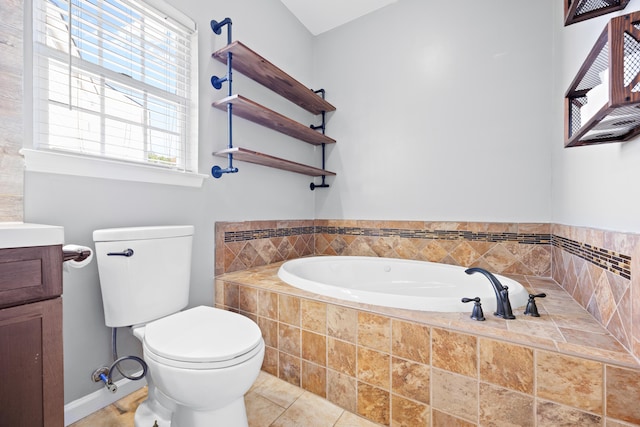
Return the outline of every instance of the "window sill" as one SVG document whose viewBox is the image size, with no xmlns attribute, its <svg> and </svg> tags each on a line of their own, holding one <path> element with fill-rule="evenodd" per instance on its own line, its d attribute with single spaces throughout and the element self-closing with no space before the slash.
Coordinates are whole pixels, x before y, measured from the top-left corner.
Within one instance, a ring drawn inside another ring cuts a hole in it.
<svg viewBox="0 0 640 427">
<path fill-rule="evenodd" d="M 24 157 L 27 171 L 109 179 L 127 181 L 142 182 L 190 187 L 201 187 L 207 175 L 188 172 L 182 172 L 143 165 L 127 163 L 104 159 L 86 157 L 70 154 L 30 149 L 21 149 L 21 153 Z"/>
</svg>

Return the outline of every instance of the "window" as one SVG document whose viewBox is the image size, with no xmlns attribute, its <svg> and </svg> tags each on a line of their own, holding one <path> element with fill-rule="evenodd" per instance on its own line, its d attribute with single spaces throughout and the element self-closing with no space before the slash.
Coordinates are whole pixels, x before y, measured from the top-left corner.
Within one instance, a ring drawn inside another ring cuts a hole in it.
<svg viewBox="0 0 640 427">
<path fill-rule="evenodd" d="M 194 64 L 197 57 L 197 37 L 195 23 L 167 5 L 154 1 L 124 0 L 34 0 L 34 64 L 33 69 L 34 93 L 34 147 L 38 150 L 79 155 L 184 172 L 197 172 L 197 68 Z"/>
</svg>

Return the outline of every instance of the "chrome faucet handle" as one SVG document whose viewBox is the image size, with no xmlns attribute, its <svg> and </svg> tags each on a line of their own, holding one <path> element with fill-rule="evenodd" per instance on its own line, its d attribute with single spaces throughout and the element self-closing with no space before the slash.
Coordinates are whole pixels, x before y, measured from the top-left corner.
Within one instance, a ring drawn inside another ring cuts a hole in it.
<svg viewBox="0 0 640 427">
<path fill-rule="evenodd" d="M 474 301 L 474 305 L 470 318 L 477 321 L 482 321 L 486 320 L 483 314 L 483 311 L 481 305 L 481 300 L 478 296 L 474 298 L 463 298 L 462 297 L 461 302 L 466 303 Z"/>
<path fill-rule="evenodd" d="M 542 298 L 546 297 L 546 293 L 541 293 L 539 294 L 529 294 L 529 299 L 524 312 L 524 315 L 528 315 L 534 317 L 540 317 L 535 300 L 535 298 Z"/>
</svg>

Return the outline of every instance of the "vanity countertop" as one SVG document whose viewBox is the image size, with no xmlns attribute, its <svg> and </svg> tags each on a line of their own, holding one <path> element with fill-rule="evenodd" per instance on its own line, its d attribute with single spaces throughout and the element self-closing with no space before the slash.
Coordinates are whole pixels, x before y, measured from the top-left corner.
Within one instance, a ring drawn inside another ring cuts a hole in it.
<svg viewBox="0 0 640 427">
<path fill-rule="evenodd" d="M 61 226 L 57 226 L 17 222 L 0 222 L 0 249 L 9 248 L 56 245 L 64 243 L 64 228 Z"/>
</svg>

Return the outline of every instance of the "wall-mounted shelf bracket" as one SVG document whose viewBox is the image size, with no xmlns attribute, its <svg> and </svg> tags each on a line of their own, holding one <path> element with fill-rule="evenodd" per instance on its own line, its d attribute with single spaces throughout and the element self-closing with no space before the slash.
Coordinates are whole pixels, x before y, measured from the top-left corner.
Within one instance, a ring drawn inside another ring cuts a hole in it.
<svg viewBox="0 0 640 427">
<path fill-rule="evenodd" d="M 320 125 L 310 125 L 310 128 L 314 130 L 320 130 L 323 135 L 325 134 L 326 124 L 326 112 L 322 110 L 321 114 L 322 122 Z M 325 183 L 326 175 L 322 175 L 321 178 L 322 180 L 321 184 L 310 183 L 310 190 L 312 191 L 316 188 L 328 188 L 330 185 Z M 322 153 L 322 169 L 325 170 L 325 143 L 322 143 L 321 147 Z M 325 97 L 325 89 L 320 89 L 313 92 L 315 93 L 320 93 L 324 101 Z"/>
<path fill-rule="evenodd" d="M 337 109 L 323 98 L 326 92 L 322 89 L 315 91 L 310 89 L 240 42 L 231 42 L 231 20 L 227 18 L 221 22 L 211 21 L 211 28 L 215 34 L 220 34 L 223 26 L 228 25 L 228 44 L 212 54 L 213 58 L 227 65 L 227 75 L 222 77 L 211 76 L 211 84 L 216 89 L 221 89 L 224 82 L 228 83 L 229 91 L 227 97 L 212 103 L 212 107 L 226 111 L 228 116 L 228 148 L 212 154 L 216 156 L 228 158 L 228 167 L 213 166 L 211 172 L 216 179 L 227 173 L 234 173 L 239 170 L 233 166 L 233 159 L 315 177 L 322 177 L 322 184 L 311 183 L 310 188 L 329 187 L 325 182 L 325 177 L 337 175 L 325 169 L 325 144 L 333 144 L 335 140 L 325 135 L 326 123 L 325 112 Z M 233 115 L 304 142 L 314 145 L 322 145 L 322 169 L 240 147 L 233 147 L 232 130 Z M 307 126 L 289 118 L 232 91 L 232 62 L 235 70 L 302 108 L 315 115 L 322 115 L 322 124 Z"/>
<path fill-rule="evenodd" d="M 232 96 L 232 51 L 227 52 L 227 74 L 223 77 L 211 76 L 211 85 L 217 90 L 221 89 L 224 82 L 228 82 L 228 95 Z M 230 44 L 232 40 L 232 20 L 228 17 L 220 22 L 211 19 L 210 25 L 212 30 L 216 35 L 220 35 L 222 31 L 222 27 L 227 26 L 227 44 Z M 230 151 L 227 156 L 228 162 L 226 169 L 216 165 L 211 168 L 211 173 L 214 178 L 219 178 L 228 173 L 237 173 L 239 169 L 233 166 L 233 155 Z M 228 149 L 231 150 L 233 147 L 232 131 L 233 105 L 228 102 L 227 107 L 228 133 Z"/>
</svg>

